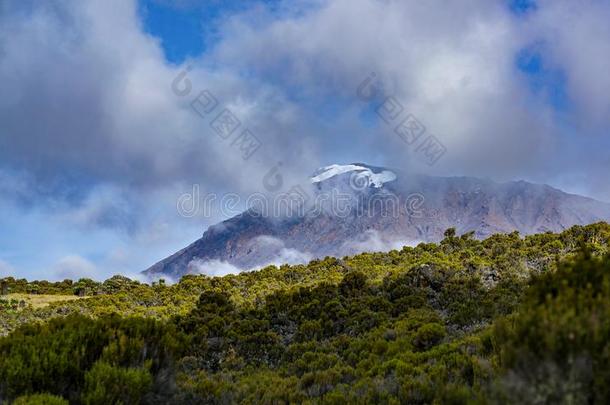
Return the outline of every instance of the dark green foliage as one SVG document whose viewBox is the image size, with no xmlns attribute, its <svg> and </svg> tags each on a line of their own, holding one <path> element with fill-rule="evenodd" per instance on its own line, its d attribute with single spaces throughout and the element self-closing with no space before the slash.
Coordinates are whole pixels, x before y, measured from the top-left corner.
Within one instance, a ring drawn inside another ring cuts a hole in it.
<svg viewBox="0 0 610 405">
<path fill-rule="evenodd" d="M 575 403 L 597 403 L 602 404 L 610 402 L 610 321 L 610 257 L 595 258 L 587 251 L 577 258 L 560 264 L 557 272 L 545 274 L 535 277 L 519 310 L 512 318 L 495 323 L 494 334 L 496 349 L 501 366 L 506 371 L 500 387 L 506 397 L 526 403 L 537 397 L 546 403 L 560 403 L 569 398 Z"/>
<path fill-rule="evenodd" d="M 154 373 L 158 373 L 170 364 L 177 347 L 177 334 L 172 332 L 171 325 L 165 325 L 151 319 L 121 318 L 117 316 L 104 317 L 97 320 L 75 315 L 64 318 L 54 319 L 43 325 L 23 325 L 8 337 L 0 340 L 0 398 L 14 398 L 20 395 L 41 392 L 56 394 L 74 401 L 80 398 L 85 382 L 92 393 L 96 387 L 91 390 L 91 373 L 96 373 L 94 366 L 101 367 L 99 361 L 104 361 L 103 366 L 130 367 L 144 367 Z M 133 375 L 116 368 L 116 378 L 128 378 Z M 105 380 L 96 378 L 97 384 L 113 384 L 113 379 Z"/>
<path fill-rule="evenodd" d="M 423 351 L 427 350 L 438 344 L 446 335 L 446 331 L 444 326 L 436 323 L 430 323 L 424 325 L 418 329 L 412 341 L 414 348 L 418 350 Z"/>
<path fill-rule="evenodd" d="M 60 282 L 38 281 L 29 282 L 24 279 L 16 279 L 12 277 L 8 277 L 6 278 L 0 279 L 0 295 L 5 295 L 11 293 L 45 294 L 57 294 L 70 295 L 74 293 L 74 284 L 72 280 L 64 280 Z M 94 281 L 88 280 L 98 285 Z M 87 279 L 83 279 L 78 282 L 82 281 Z"/>
<path fill-rule="evenodd" d="M 98 361 L 85 375 L 85 387 L 82 396 L 82 401 L 86 404 L 95 405 L 118 404 L 136 404 L 141 403 L 145 394 L 150 391 L 153 383 L 153 379 L 151 374 L 146 367 L 142 368 L 126 368 L 114 366 L 103 361 Z"/>
<path fill-rule="evenodd" d="M 79 294 L 92 297 L 37 309 L 0 309 L 0 326 L 10 335 L 0 339 L 0 402 L 43 392 L 43 400 L 90 404 L 329 403 L 446 404 L 489 403 L 605 403 L 609 401 L 610 353 L 610 259 L 600 259 L 609 249 L 610 225 L 597 224 L 586 227 L 575 227 L 561 234 L 548 233 L 520 238 L 518 234 L 495 235 L 482 242 L 448 229 L 441 244 L 422 244 L 385 253 L 369 253 L 341 259 L 328 258 L 297 266 L 268 267 L 259 271 L 217 278 L 190 275 L 170 286 L 160 282 L 150 286 L 117 276 L 102 283 L 86 281 L 54 283 L 2 279 L 6 289 Z M 581 246 L 590 253 L 575 259 Z"/>
</svg>

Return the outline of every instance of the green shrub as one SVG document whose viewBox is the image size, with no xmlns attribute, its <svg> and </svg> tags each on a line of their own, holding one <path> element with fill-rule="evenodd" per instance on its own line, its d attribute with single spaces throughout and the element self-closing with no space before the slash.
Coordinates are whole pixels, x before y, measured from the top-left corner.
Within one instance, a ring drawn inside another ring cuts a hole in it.
<svg viewBox="0 0 610 405">
<path fill-rule="evenodd" d="M 483 241 L 449 230 L 441 244 L 428 243 L 384 253 L 367 253 L 341 259 L 327 258 L 304 265 L 274 267 L 225 277 L 187 276 L 171 287 L 160 283 L 150 286 L 116 276 L 100 284 L 90 280 L 50 282 L 7 279 L 0 280 L 0 292 L 74 293 L 91 297 L 80 300 L 54 303 L 44 308 L 11 309 L 19 302 L 1 301 L 0 322 L 0 336 L 0 403 L 9 403 L 21 396 L 44 392 L 47 398 L 78 404 L 183 403 L 425 403 L 609 403 L 610 370 L 610 259 L 599 259 L 609 248 L 610 225 L 596 224 L 523 238 L 516 233 L 492 236 Z M 593 253 L 572 260 L 581 245 Z M 35 404 L 36 395 L 18 399 Z"/>
<path fill-rule="evenodd" d="M 82 399 L 85 404 L 92 405 L 121 404 L 127 405 L 134 404 L 140 404 L 144 395 L 150 390 L 153 382 L 152 376 L 149 371 L 143 368 L 124 368 L 113 366 L 104 362 L 97 362 L 85 375 L 85 387 L 82 395 Z"/>
<path fill-rule="evenodd" d="M 67 405 L 70 403 L 61 397 L 48 394 L 36 394 L 32 395 L 22 396 L 14 400 L 13 405 Z"/>
<path fill-rule="evenodd" d="M 494 336 L 499 362 L 507 377 L 502 382 L 499 389 L 506 398 L 519 401 L 534 397 L 545 403 L 559 403 L 569 398 L 574 403 L 609 403 L 610 397 L 610 322 L 610 257 L 596 258 L 586 252 L 574 260 L 561 263 L 557 271 L 536 277 L 516 315 L 508 319 L 496 322 L 494 329 Z"/>
<path fill-rule="evenodd" d="M 430 323 L 424 325 L 417 330 L 414 337 L 412 341 L 414 347 L 419 350 L 427 350 L 440 343 L 442 339 L 446 336 L 446 331 L 444 326 L 436 323 Z"/>
</svg>

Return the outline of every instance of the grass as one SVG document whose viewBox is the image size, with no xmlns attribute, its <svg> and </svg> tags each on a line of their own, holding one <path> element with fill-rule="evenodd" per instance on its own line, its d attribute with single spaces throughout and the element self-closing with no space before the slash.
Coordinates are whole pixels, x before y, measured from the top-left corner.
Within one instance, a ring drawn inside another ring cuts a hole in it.
<svg viewBox="0 0 610 405">
<path fill-rule="evenodd" d="M 67 301 L 75 300 L 88 297 L 81 297 L 73 295 L 47 295 L 27 294 L 16 293 L 0 296 L 0 299 L 7 301 L 15 300 L 19 301 L 24 300 L 27 306 L 29 304 L 35 309 L 42 308 L 47 306 L 54 302 Z"/>
</svg>

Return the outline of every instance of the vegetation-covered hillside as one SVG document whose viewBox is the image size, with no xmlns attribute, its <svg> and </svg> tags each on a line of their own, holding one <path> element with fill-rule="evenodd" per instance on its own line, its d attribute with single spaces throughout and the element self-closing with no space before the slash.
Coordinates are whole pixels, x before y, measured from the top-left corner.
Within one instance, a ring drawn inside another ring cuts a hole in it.
<svg viewBox="0 0 610 405">
<path fill-rule="evenodd" d="M 77 296 L 82 299 L 56 300 L 40 305 L 0 297 L 0 328 L 5 337 L 0 338 L 0 400 L 21 403 L 132 404 L 285 403 L 608 403 L 610 395 L 606 382 L 610 379 L 610 226 L 605 223 L 573 228 L 560 234 L 542 234 L 520 238 L 518 234 L 495 235 L 483 241 L 448 230 L 441 244 L 424 244 L 386 253 L 363 254 L 343 259 L 327 258 L 302 266 L 268 267 L 260 271 L 225 277 L 187 276 L 172 286 L 159 282 L 150 286 L 116 276 L 102 283 L 85 280 L 51 283 L 9 279 L 0 280 L 1 292 L 7 297 L 26 294 Z"/>
</svg>

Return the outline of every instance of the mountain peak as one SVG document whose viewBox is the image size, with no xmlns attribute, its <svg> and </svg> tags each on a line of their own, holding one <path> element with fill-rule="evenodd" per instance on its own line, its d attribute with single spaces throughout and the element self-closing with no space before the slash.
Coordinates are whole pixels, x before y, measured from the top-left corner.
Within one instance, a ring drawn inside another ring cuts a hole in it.
<svg viewBox="0 0 610 405">
<path fill-rule="evenodd" d="M 384 168 L 375 167 L 360 163 L 353 163 L 345 165 L 334 164 L 317 169 L 311 178 L 311 183 L 320 183 L 334 177 L 349 173 L 351 181 L 360 184 L 371 187 L 378 188 L 382 187 L 384 183 L 390 182 L 396 180 L 397 177 L 395 173 Z"/>
<path fill-rule="evenodd" d="M 508 233 L 516 230 L 524 235 L 549 231 L 559 231 L 571 226 L 610 220 L 610 205 L 586 198 L 567 194 L 550 187 L 523 182 L 496 183 L 488 179 L 425 176 L 393 171 L 360 163 L 330 165 L 318 169 L 309 180 L 315 185 L 316 198 L 303 215 L 284 217 L 280 215 L 258 216 L 245 212 L 209 229 L 198 241 L 148 269 L 147 274 L 161 274 L 172 277 L 179 277 L 207 262 L 213 263 L 224 262 L 242 269 L 250 269 L 276 262 L 300 263 L 310 259 L 331 256 L 339 257 L 364 251 L 390 250 L 402 245 L 443 240 L 445 229 L 453 227 L 461 234 L 473 231 L 478 239 L 497 233 Z"/>
</svg>

